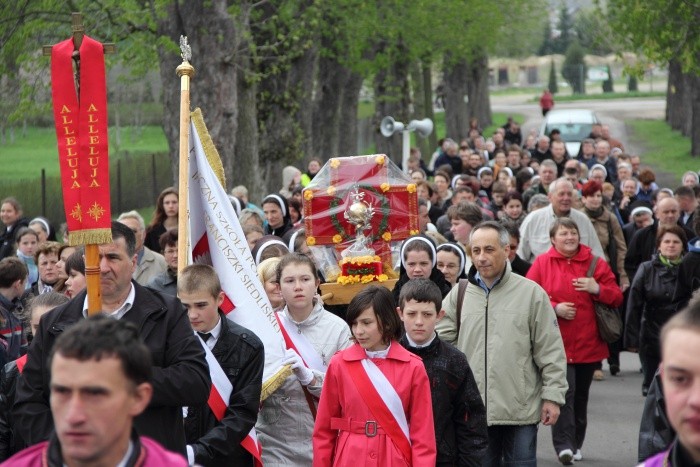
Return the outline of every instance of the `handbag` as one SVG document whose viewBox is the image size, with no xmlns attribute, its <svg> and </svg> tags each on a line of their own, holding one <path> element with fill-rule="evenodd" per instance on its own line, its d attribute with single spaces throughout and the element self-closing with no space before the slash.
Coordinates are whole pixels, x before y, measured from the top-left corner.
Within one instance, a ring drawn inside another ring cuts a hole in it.
<svg viewBox="0 0 700 467">
<path fill-rule="evenodd" d="M 621 336 L 622 332 L 622 323 L 621 318 L 617 310 L 598 301 L 594 301 L 595 314 L 599 334 L 602 340 L 608 343 L 616 342 Z M 592 277 L 599 258 L 595 255 L 587 272 L 587 277 Z"/>
</svg>

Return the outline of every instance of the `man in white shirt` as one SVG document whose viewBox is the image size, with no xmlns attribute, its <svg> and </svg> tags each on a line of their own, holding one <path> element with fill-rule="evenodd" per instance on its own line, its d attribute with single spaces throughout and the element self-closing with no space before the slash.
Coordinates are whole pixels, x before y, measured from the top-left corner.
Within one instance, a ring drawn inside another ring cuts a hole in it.
<svg viewBox="0 0 700 467">
<path fill-rule="evenodd" d="M 589 218 L 583 213 L 572 208 L 573 193 L 574 189 L 570 181 L 565 178 L 559 178 L 550 185 L 548 197 L 552 201 L 550 205 L 528 214 L 520 228 L 521 236 L 521 242 L 517 253 L 523 260 L 532 263 L 536 257 L 548 251 L 551 246 L 549 230 L 555 219 L 559 217 L 569 217 L 576 223 L 579 229 L 581 243 L 591 247 L 595 255 L 605 259 L 603 250 L 594 228 Z"/>
</svg>

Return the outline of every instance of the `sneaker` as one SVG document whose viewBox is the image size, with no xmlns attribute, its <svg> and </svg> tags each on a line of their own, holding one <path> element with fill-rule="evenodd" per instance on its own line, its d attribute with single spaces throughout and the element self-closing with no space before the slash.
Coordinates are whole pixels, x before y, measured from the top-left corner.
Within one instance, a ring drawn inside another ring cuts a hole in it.
<svg viewBox="0 0 700 467">
<path fill-rule="evenodd" d="M 577 449 L 575 454 L 573 456 L 573 460 L 576 461 L 580 461 L 583 459 L 582 454 L 580 449 Z"/>
<path fill-rule="evenodd" d="M 597 381 L 601 381 L 604 380 L 604 374 L 602 370 L 601 369 L 597 369 L 596 371 L 595 369 L 593 376 L 593 380 Z"/>
<path fill-rule="evenodd" d="M 620 366 L 617 364 L 611 364 L 610 367 L 610 372 L 612 376 L 615 376 L 620 373 Z"/>
<path fill-rule="evenodd" d="M 558 455 L 559 461 L 564 465 L 573 465 L 573 459 L 574 455 L 571 449 L 566 449 L 561 451 L 560 451 Z"/>
</svg>

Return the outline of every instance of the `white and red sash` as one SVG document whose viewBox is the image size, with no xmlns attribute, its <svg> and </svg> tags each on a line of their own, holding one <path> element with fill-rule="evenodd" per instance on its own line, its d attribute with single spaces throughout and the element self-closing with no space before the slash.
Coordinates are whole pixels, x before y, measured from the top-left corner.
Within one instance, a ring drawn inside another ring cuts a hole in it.
<svg viewBox="0 0 700 467">
<path fill-rule="evenodd" d="M 287 348 L 295 350 L 301 357 L 304 363 L 307 367 L 323 373 L 327 372 L 327 366 L 322 358 L 304 334 L 294 329 L 294 323 L 289 320 L 283 312 L 277 312 L 276 315 Z"/>
<path fill-rule="evenodd" d="M 409 427 L 400 397 L 391 383 L 379 369 L 369 358 L 358 361 L 347 362 L 347 367 L 352 380 L 365 403 L 376 420 L 403 455 L 408 463 L 412 463 L 412 456 Z"/>
<path fill-rule="evenodd" d="M 206 360 L 208 365 L 212 383 L 208 404 L 214 415 L 219 423 L 223 418 L 227 409 L 233 387 L 220 364 L 216 359 L 209 348 L 201 337 L 195 333 L 199 339 L 206 354 Z M 255 428 L 252 428 L 246 437 L 241 442 L 241 446 L 254 457 L 256 467 L 262 467 L 261 446 L 257 438 Z"/>
</svg>

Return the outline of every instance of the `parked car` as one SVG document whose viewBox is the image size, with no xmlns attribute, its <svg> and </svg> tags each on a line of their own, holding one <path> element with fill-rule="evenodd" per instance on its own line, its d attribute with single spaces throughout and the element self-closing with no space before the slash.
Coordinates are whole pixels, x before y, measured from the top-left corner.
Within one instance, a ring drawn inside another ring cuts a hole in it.
<svg viewBox="0 0 700 467">
<path fill-rule="evenodd" d="M 565 141 L 568 153 L 574 157 L 578 154 L 581 142 L 590 135 L 593 124 L 601 122 L 593 111 L 582 109 L 559 109 L 548 112 L 542 123 L 540 130 L 540 135 L 549 135 L 553 129 L 559 129 L 562 139 Z"/>
</svg>

